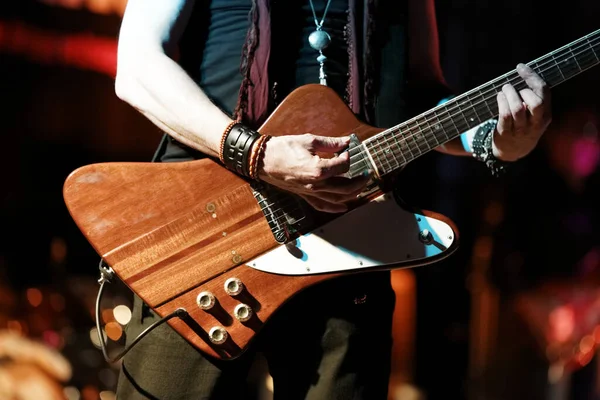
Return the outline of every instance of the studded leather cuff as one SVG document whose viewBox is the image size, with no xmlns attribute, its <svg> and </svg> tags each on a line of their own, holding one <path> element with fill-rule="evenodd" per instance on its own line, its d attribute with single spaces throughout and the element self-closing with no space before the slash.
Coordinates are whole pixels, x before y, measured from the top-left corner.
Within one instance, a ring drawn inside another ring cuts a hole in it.
<svg viewBox="0 0 600 400">
<path fill-rule="evenodd" d="M 254 142 L 260 137 L 259 133 L 240 123 L 235 123 L 226 133 L 223 143 L 223 162 L 227 168 L 239 174 L 247 177 L 251 177 L 250 168 L 250 155 Z"/>
</svg>

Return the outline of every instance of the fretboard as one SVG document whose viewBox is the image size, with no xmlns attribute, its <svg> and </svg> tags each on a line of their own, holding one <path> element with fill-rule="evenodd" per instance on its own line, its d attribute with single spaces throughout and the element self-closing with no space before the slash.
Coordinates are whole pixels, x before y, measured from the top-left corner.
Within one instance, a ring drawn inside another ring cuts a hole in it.
<svg viewBox="0 0 600 400">
<path fill-rule="evenodd" d="M 511 84 L 519 91 L 527 86 L 515 69 L 513 71 L 505 74 L 409 120 L 401 124 L 386 130 L 364 141 L 363 144 L 378 171 L 379 175 L 384 175 L 399 168 L 436 147 L 453 139 L 468 130 L 498 115 L 496 95 L 505 83 Z M 543 56 L 527 64 L 551 87 L 555 86 L 600 63 L 600 29 L 592 33 Z"/>
</svg>

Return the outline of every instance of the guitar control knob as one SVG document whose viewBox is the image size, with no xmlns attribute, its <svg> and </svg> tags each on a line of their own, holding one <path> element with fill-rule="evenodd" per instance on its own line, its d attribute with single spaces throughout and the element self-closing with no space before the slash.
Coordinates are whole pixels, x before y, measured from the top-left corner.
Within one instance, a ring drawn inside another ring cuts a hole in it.
<svg viewBox="0 0 600 400">
<path fill-rule="evenodd" d="M 253 311 L 251 307 L 245 304 L 239 304 L 235 307 L 234 311 L 234 315 L 239 321 L 243 322 L 247 321 L 252 317 L 253 313 Z"/>
<path fill-rule="evenodd" d="M 218 326 L 211 328 L 209 332 L 209 338 L 212 343 L 217 344 L 221 344 L 225 342 L 228 338 L 228 334 L 226 330 L 222 327 Z"/>
<path fill-rule="evenodd" d="M 234 296 L 239 294 L 243 291 L 244 286 L 240 279 L 236 278 L 230 278 L 225 281 L 224 286 L 225 292 L 231 296 Z"/>
<path fill-rule="evenodd" d="M 196 299 L 197 304 L 199 308 L 206 311 L 211 309 L 215 304 L 216 300 L 215 301 L 215 296 L 210 292 L 205 291 L 200 293 L 199 293 Z"/>
</svg>

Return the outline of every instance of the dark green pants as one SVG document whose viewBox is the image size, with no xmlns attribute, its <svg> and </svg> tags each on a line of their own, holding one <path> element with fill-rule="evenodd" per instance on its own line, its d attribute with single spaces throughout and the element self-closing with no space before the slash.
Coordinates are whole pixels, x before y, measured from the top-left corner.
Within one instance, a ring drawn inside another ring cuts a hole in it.
<svg viewBox="0 0 600 400">
<path fill-rule="evenodd" d="M 157 399 L 244 399 L 247 375 L 257 350 L 265 355 L 274 384 L 275 399 L 348 400 L 386 400 L 391 358 L 391 329 L 394 299 L 388 272 L 363 274 L 341 278 L 312 287 L 297 295 L 279 310 L 260 333 L 257 340 L 244 355 L 234 361 L 221 361 L 206 358 L 165 323 L 141 341 L 125 357 L 120 375 L 117 396 L 118 400 Z M 157 318 L 136 296 L 133 317 L 127 329 L 128 342 L 132 340 Z"/>
</svg>

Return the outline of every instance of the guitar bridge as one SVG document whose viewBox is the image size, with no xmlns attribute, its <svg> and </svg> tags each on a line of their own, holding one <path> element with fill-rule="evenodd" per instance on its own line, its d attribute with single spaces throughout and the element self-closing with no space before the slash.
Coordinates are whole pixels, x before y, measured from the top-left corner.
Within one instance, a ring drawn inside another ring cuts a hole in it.
<svg viewBox="0 0 600 400">
<path fill-rule="evenodd" d="M 253 190 L 253 194 L 259 205 L 270 227 L 274 237 L 278 243 L 284 244 L 298 237 L 304 229 L 310 225 L 310 220 L 308 217 L 311 213 L 306 209 L 307 205 L 298 197 L 258 182 L 252 182 L 251 186 Z"/>
</svg>

